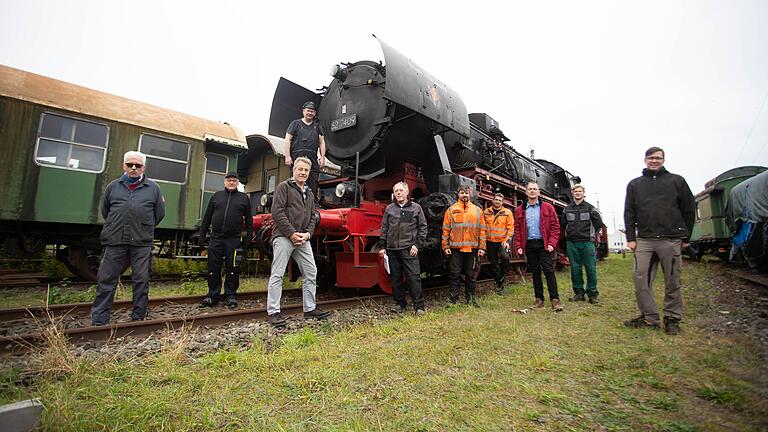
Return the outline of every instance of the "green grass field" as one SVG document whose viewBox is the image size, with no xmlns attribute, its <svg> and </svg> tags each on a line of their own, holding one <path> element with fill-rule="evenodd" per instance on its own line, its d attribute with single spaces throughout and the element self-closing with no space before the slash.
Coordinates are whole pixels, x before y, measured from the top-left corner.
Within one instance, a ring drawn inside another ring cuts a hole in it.
<svg viewBox="0 0 768 432">
<path fill-rule="evenodd" d="M 637 315 L 631 279 L 631 257 L 614 256 L 599 265 L 601 305 L 566 303 L 563 314 L 547 309 L 519 315 L 511 311 L 533 303 L 531 283 L 514 286 L 503 296 L 484 296 L 480 308 L 457 307 L 431 310 L 424 318 L 400 317 L 375 325 L 359 325 L 341 332 L 326 334 L 309 330 L 284 337 L 276 350 L 266 352 L 260 335 L 254 335 L 253 347 L 214 353 L 192 361 L 182 354 L 183 342 L 172 344 L 158 356 L 126 362 L 98 363 L 68 360 L 69 371 L 43 376 L 31 387 L 20 388 L 12 383 L 15 372 L 7 370 L 0 384 L 2 402 L 40 396 L 46 407 L 44 423 L 45 430 L 180 431 L 276 430 L 281 431 L 508 431 L 512 430 L 595 431 L 671 431 L 766 430 L 768 426 L 768 374 L 757 347 L 745 338 L 720 336 L 709 330 L 718 307 L 712 304 L 714 269 L 685 262 L 683 273 L 686 307 L 682 335 L 671 337 L 660 331 L 626 329 L 621 322 Z M 561 298 L 572 294 L 566 273 L 559 274 Z"/>
</svg>

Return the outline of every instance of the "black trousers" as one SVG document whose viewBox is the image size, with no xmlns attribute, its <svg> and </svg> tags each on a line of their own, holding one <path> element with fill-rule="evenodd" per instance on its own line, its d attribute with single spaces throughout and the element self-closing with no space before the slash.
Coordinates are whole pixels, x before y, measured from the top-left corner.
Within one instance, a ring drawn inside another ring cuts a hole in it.
<svg viewBox="0 0 768 432">
<path fill-rule="evenodd" d="M 212 298 L 218 298 L 221 290 L 222 279 L 221 281 L 222 264 L 224 264 L 226 273 L 224 285 L 224 293 L 225 297 L 234 296 L 239 286 L 239 269 L 234 269 L 234 255 L 235 251 L 240 245 L 240 237 L 219 237 L 211 236 L 208 249 L 208 296 Z"/>
<path fill-rule="evenodd" d="M 424 309 L 424 300 L 420 276 L 420 265 L 418 256 L 412 257 L 409 255 L 410 248 L 399 250 L 393 250 L 387 249 L 390 271 L 390 281 L 393 291 L 393 296 L 395 303 L 404 308 L 407 304 L 405 297 L 405 286 L 407 286 L 415 310 Z"/>
<path fill-rule="evenodd" d="M 498 242 L 487 242 L 486 247 L 487 255 L 490 263 L 492 272 L 495 278 L 496 286 L 498 287 L 502 287 L 510 267 L 509 254 L 507 250 L 503 248 L 503 244 Z"/>
<path fill-rule="evenodd" d="M 97 276 L 98 281 L 95 299 L 92 305 L 91 316 L 93 325 L 107 325 L 110 321 L 111 311 L 117 284 L 120 276 L 130 263 L 132 271 L 132 289 L 133 309 L 131 315 L 132 320 L 142 320 L 147 316 L 148 302 L 149 280 L 151 270 L 152 246 L 109 245 L 104 247 Z"/>
<path fill-rule="evenodd" d="M 477 250 L 473 248 L 472 252 L 461 252 L 457 249 L 453 249 L 450 258 L 450 274 L 449 278 L 450 300 L 453 304 L 458 301 L 460 293 L 460 276 L 462 273 L 465 277 L 465 299 L 468 301 L 475 297 L 474 265 L 477 254 Z"/>
<path fill-rule="evenodd" d="M 535 298 L 544 300 L 543 286 L 541 273 L 543 270 L 546 280 L 550 301 L 554 299 L 559 299 L 557 283 L 553 268 L 552 254 L 546 251 L 545 247 L 542 240 L 527 240 L 526 245 L 526 255 L 528 268 L 532 275 L 534 288 Z"/>
</svg>

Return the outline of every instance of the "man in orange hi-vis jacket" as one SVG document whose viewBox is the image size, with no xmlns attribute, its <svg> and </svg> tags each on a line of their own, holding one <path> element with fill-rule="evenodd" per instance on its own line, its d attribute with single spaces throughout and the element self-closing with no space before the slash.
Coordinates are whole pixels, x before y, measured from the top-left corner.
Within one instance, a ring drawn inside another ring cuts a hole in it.
<svg viewBox="0 0 768 432">
<path fill-rule="evenodd" d="M 514 217 L 512 211 L 503 206 L 504 195 L 500 193 L 496 193 L 492 201 L 492 206 L 485 209 L 483 213 L 484 221 L 486 225 L 487 243 L 487 251 L 488 257 L 496 283 L 495 292 L 501 294 L 504 288 L 504 282 L 510 266 L 509 256 L 510 242 L 514 233 Z"/>
<path fill-rule="evenodd" d="M 484 256 L 486 247 L 486 228 L 481 208 L 470 202 L 471 190 L 466 184 L 458 187 L 458 201 L 446 210 L 443 223 L 442 234 L 442 248 L 444 252 L 450 259 L 450 275 L 449 279 L 450 295 L 450 301 L 453 305 L 458 302 L 460 291 L 460 274 L 464 274 L 466 279 L 465 286 L 465 299 L 467 304 L 478 307 L 475 297 L 474 265 L 476 258 Z"/>
</svg>

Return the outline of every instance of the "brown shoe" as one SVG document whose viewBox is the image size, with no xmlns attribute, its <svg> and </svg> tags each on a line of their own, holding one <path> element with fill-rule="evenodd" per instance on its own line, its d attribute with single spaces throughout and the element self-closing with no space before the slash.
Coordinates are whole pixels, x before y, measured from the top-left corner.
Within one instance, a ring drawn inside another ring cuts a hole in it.
<svg viewBox="0 0 768 432">
<path fill-rule="evenodd" d="M 559 299 L 552 299 L 551 302 L 552 307 L 555 312 L 559 312 L 563 311 L 563 308 L 561 303 Z"/>
<path fill-rule="evenodd" d="M 534 306 L 533 304 L 532 308 L 537 309 L 544 308 L 545 304 L 545 303 L 543 299 L 538 299 L 538 297 L 535 301 Z"/>
</svg>

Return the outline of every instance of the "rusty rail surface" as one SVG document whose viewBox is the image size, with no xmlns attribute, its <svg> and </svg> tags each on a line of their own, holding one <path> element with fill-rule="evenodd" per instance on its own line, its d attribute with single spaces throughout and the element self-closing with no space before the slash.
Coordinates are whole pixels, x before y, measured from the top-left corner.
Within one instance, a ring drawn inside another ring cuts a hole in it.
<svg viewBox="0 0 768 432">
<path fill-rule="evenodd" d="M 119 323 L 103 326 L 95 326 L 62 330 L 62 334 L 67 337 L 70 343 L 82 343 L 88 341 L 98 341 L 119 338 L 127 336 L 140 336 L 167 329 L 192 328 L 203 326 L 216 326 L 242 320 L 265 320 L 267 316 L 266 308 L 254 308 L 199 315 L 193 315 L 151 320 Z M 42 332 L 8 337 L 0 337 L 0 354 L 15 353 L 22 353 L 39 347 L 45 343 L 45 338 Z M 338 310 L 356 308 L 368 301 L 383 301 L 392 299 L 391 295 L 385 294 L 378 294 L 362 297 L 351 297 L 317 302 L 317 305 L 329 310 Z M 281 313 L 285 316 L 301 316 L 303 312 L 303 304 L 297 304 L 281 305 Z M 482 292 L 493 284 L 493 279 L 476 281 L 476 292 Z M 424 292 L 435 292 L 448 289 L 447 285 L 424 288 Z M 203 296 L 188 296 L 183 298 L 191 298 L 202 299 Z M 169 299 L 159 298 L 155 301 L 160 301 Z"/>
<path fill-rule="evenodd" d="M 88 341 L 97 341 L 132 336 L 146 335 L 159 330 L 172 329 L 178 329 L 184 327 L 192 328 L 202 326 L 216 326 L 240 320 L 266 319 L 267 315 L 266 308 L 255 308 L 199 315 L 175 317 L 171 318 L 119 323 L 103 326 L 95 326 L 62 330 L 62 334 L 66 336 L 71 343 L 80 343 Z M 39 346 L 45 342 L 44 334 L 40 333 L 36 333 L 9 337 L 0 337 L 0 353 L 21 353 Z M 377 301 L 392 298 L 384 293 L 365 297 L 352 297 L 334 300 L 320 301 L 317 305 L 326 307 L 330 310 L 350 309 L 359 306 L 366 301 Z M 290 304 L 281 306 L 281 312 L 286 316 L 293 316 L 303 314 L 303 304 Z"/>
<path fill-rule="evenodd" d="M 90 311 L 92 303 L 73 303 L 69 304 L 59 304 L 44 306 L 38 306 L 22 308 L 0 309 L 0 322 L 28 318 L 32 316 L 60 316 L 73 313 L 77 313 Z M 153 306 L 173 304 L 191 304 L 200 303 L 206 295 L 191 295 L 189 296 L 179 296 L 150 298 L 148 301 L 149 306 Z M 238 300 L 266 298 L 268 292 L 242 292 L 237 294 Z M 132 300 L 123 300 L 113 302 L 113 310 L 117 309 L 132 308 Z M 302 292 L 300 288 L 294 289 L 284 289 L 282 294 L 298 293 Z"/>
</svg>

